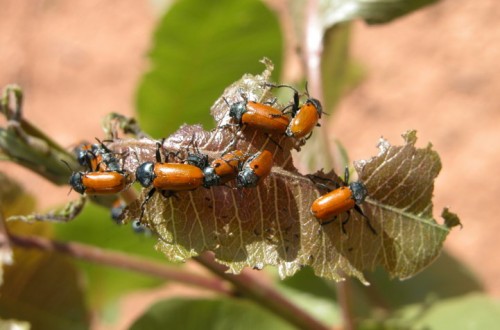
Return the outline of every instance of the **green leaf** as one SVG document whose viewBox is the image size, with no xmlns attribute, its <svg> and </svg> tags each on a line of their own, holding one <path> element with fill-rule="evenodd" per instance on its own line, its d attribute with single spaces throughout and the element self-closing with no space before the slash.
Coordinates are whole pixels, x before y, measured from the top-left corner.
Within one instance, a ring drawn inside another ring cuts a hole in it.
<svg viewBox="0 0 500 330">
<path fill-rule="evenodd" d="M 0 171 L 0 212 L 2 212 L 5 218 L 7 218 L 13 215 L 26 214 L 32 212 L 35 207 L 36 203 L 35 198 L 31 195 L 26 193 L 22 187 L 15 181 L 10 178 L 6 175 Z"/>
<path fill-rule="evenodd" d="M 336 106 L 344 94 L 358 84 L 363 77 L 363 70 L 360 64 L 356 63 L 351 57 L 349 51 L 351 40 L 351 24 L 340 24 L 332 27 L 325 31 L 325 35 L 323 41 L 323 50 L 321 62 L 321 67 L 324 99 L 323 102 L 323 108 L 329 115 L 333 114 Z M 334 118 L 326 116 L 327 119 Z"/>
<path fill-rule="evenodd" d="M 337 296 L 336 291 L 327 281 L 314 275 L 314 273 L 311 268 L 304 268 L 292 276 L 287 278 L 280 282 L 280 285 L 296 290 L 300 290 L 313 295 L 323 298 L 329 299 L 335 301 Z"/>
<path fill-rule="evenodd" d="M 35 250 L 28 250 L 14 249 L 14 265 L 5 267 L 4 284 L 0 289 L 0 317 L 20 319 L 29 322 L 33 329 L 88 329 L 90 325 L 89 314 L 85 304 L 81 279 L 74 265 L 66 258 L 55 253 L 46 253 Z"/>
<path fill-rule="evenodd" d="M 335 296 L 327 297 L 322 297 L 305 291 L 304 288 L 299 289 L 295 289 L 285 286 L 280 285 L 277 289 L 293 303 L 321 322 L 329 326 L 342 326 L 341 308 L 334 300 Z"/>
<path fill-rule="evenodd" d="M 30 123 L 22 118 L 22 104 L 23 96 L 22 91 L 17 85 L 8 85 L 4 90 L 0 103 L 2 104 L 2 112 L 8 120 L 6 127 L 0 127 L 0 158 L 10 160 L 19 164 L 42 176 L 58 185 L 67 184 L 67 177 L 68 171 L 67 164 L 73 168 L 77 167 L 77 163 L 75 157 L 69 152 L 54 141 L 48 136 Z"/>
<path fill-rule="evenodd" d="M 154 305 L 141 317 L 131 326 L 130 330 L 163 329 L 177 329 L 190 330 L 207 329 L 227 330 L 282 329 L 295 329 L 291 325 L 267 311 L 247 301 L 235 299 L 221 299 L 173 299 L 159 302 Z"/>
<path fill-rule="evenodd" d="M 22 221 L 26 222 L 45 221 L 51 221 L 66 222 L 75 218 L 83 209 L 86 203 L 87 199 L 85 196 L 80 196 L 79 199 L 70 201 L 62 207 L 42 214 L 38 213 L 33 213 L 26 215 L 14 215 L 9 217 L 6 221 Z"/>
<path fill-rule="evenodd" d="M 316 18 L 316 22 L 326 38 L 325 48 L 328 52 L 329 43 L 327 30 L 341 23 L 351 21 L 357 19 L 362 19 L 371 24 L 377 24 L 386 23 L 404 15 L 408 14 L 420 8 L 437 2 L 439 0 L 322 0 L 319 4 L 317 13 L 311 15 Z M 306 14 L 310 11 L 311 2 L 303 0 L 296 0 L 289 3 L 290 7 L 291 19 L 296 37 L 295 40 L 304 40 L 305 29 L 307 25 L 305 23 Z M 322 55 L 322 62 L 326 57 Z"/>
<path fill-rule="evenodd" d="M 359 18 L 363 19 L 370 24 L 376 24 L 385 23 L 414 11 L 424 6 L 437 2 L 437 0 L 322 0 L 320 10 L 323 19 L 323 23 L 327 28 L 335 24 Z"/>
<path fill-rule="evenodd" d="M 376 305 L 381 308 L 392 310 L 431 299 L 443 299 L 460 296 L 474 292 L 482 292 L 484 288 L 480 281 L 472 274 L 470 270 L 452 256 L 446 253 L 441 253 L 438 259 L 428 267 L 425 271 L 410 279 L 403 281 L 399 281 L 391 280 L 381 268 L 366 277 L 373 284 L 369 287 L 358 288 L 363 291 L 364 296 L 358 298 L 361 300 L 369 300 L 373 306 Z"/>
<path fill-rule="evenodd" d="M 109 210 L 88 203 L 82 214 L 70 223 L 60 223 L 54 224 L 56 238 L 60 240 L 81 242 L 94 246 L 121 251 L 151 259 L 163 259 L 161 254 L 153 250 L 154 240 L 150 237 L 133 232 L 131 226 L 119 226 L 110 217 Z M 88 281 L 88 299 L 93 307 L 102 307 L 106 304 L 114 302 L 117 297 L 131 291 L 143 288 L 150 288 L 165 282 L 163 280 L 134 272 L 126 271 L 86 262 L 77 262 L 78 267 L 83 271 Z"/>
<path fill-rule="evenodd" d="M 200 0 L 184 0 L 175 2 L 161 21 L 155 34 L 153 48 L 150 55 L 152 68 L 143 78 L 138 91 L 137 104 L 141 126 L 154 137 L 161 137 L 173 132 L 183 123 L 201 123 L 208 128 L 214 125 L 208 111 L 213 102 L 224 88 L 243 73 L 260 70 L 259 59 L 266 56 L 280 64 L 282 56 L 282 43 L 280 30 L 277 18 L 262 2 L 253 0 L 243 0 L 239 1 L 225 0 L 207 2 Z"/>
<path fill-rule="evenodd" d="M 410 306 L 400 310 L 390 319 L 384 322 L 384 327 L 388 328 L 403 329 L 434 329 L 439 330 L 472 329 L 496 329 L 500 323 L 500 304 L 484 294 L 470 294 L 455 298 L 433 301 L 432 300 L 419 304 Z"/>
<path fill-rule="evenodd" d="M 35 201 L 33 197 L 25 192 L 23 188 L 16 182 L 0 171 L 0 287 L 3 282 L 3 265 L 12 265 L 13 253 L 8 239 L 7 230 L 6 217 L 16 214 L 25 214 L 31 212 L 35 206 Z"/>
</svg>

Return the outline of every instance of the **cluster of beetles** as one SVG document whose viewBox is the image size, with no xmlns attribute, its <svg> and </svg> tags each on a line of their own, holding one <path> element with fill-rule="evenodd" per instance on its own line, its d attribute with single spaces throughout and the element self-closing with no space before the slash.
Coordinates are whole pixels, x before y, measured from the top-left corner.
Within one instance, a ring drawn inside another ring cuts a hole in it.
<svg viewBox="0 0 500 330">
<path fill-rule="evenodd" d="M 136 167 L 135 180 L 149 190 L 141 205 L 141 220 L 148 202 L 157 191 L 167 198 L 174 196 L 177 192 L 193 190 L 202 187 L 208 188 L 224 185 L 230 187 L 228 183 L 235 180 L 234 189 L 254 188 L 270 174 L 273 164 L 272 154 L 267 149 L 251 154 L 238 150 L 229 151 L 210 162 L 208 156 L 200 152 L 195 145 L 183 160 L 177 154 L 171 153 L 162 159 L 162 143 L 157 142 L 155 162 L 145 162 Z M 229 107 L 229 115 L 234 125 L 240 127 L 249 126 L 266 134 L 283 135 L 298 139 L 308 139 L 323 113 L 321 103 L 316 99 L 310 98 L 306 88 L 307 99 L 301 105 L 299 92 L 291 86 L 266 84 L 267 88 L 289 88 L 293 90 L 293 99 L 291 104 L 280 110 L 273 105 L 246 100 L 245 96 L 243 101 L 230 104 L 225 100 Z M 69 182 L 73 189 L 81 194 L 94 195 L 116 194 L 127 188 L 131 182 L 128 174 L 123 169 L 119 155 L 110 150 L 104 143 L 98 140 L 96 144 L 83 144 L 75 149 L 77 160 L 86 170 L 73 172 Z M 349 173 L 346 167 L 344 179 L 340 183 L 334 182 L 336 189 L 330 190 L 324 182 L 333 180 L 311 176 L 308 177 L 319 187 L 325 188 L 330 191 L 316 199 L 310 207 L 311 214 L 323 225 L 330 223 L 340 216 L 346 214 L 341 224 L 343 232 L 353 209 L 365 218 L 370 230 L 377 234 L 360 207 L 369 193 L 362 182 L 349 182 Z M 178 158 L 176 162 L 168 162 L 169 158 Z"/>
</svg>

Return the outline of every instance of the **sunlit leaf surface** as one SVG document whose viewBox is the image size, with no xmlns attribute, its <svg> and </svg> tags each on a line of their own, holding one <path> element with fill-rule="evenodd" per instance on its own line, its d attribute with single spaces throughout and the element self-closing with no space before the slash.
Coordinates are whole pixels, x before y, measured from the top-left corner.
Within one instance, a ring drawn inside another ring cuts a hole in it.
<svg viewBox="0 0 500 330">
<path fill-rule="evenodd" d="M 208 127 L 213 127 L 211 118 L 206 110 L 225 87 L 241 75 L 241 67 L 251 72 L 257 72 L 260 68 L 257 61 L 265 54 L 279 64 L 282 57 L 282 39 L 278 19 L 266 5 L 259 1 L 249 0 L 221 0 L 215 1 L 185 0 L 175 2 L 160 22 L 154 36 L 153 46 L 150 53 L 151 67 L 148 73 L 143 77 L 138 90 L 137 105 L 141 126 L 147 129 L 148 133 L 156 137 L 163 137 L 173 132 L 184 123 L 198 123 Z"/>
<path fill-rule="evenodd" d="M 365 219 L 353 211 L 343 234 L 339 220 L 323 226 L 310 214 L 310 205 L 321 193 L 313 182 L 294 168 L 290 154 L 292 148 L 300 149 L 299 142 L 283 136 L 273 136 L 279 147 L 261 132 L 248 128 L 238 133 L 237 148 L 249 152 L 267 148 L 274 156 L 274 166 L 270 175 L 257 188 L 237 189 L 233 186 L 224 186 L 178 193 L 175 197 L 166 198 L 157 193 L 147 206 L 142 221 L 159 236 L 157 248 L 164 252 L 169 260 L 182 261 L 208 250 L 213 251 L 218 261 L 228 266 L 231 272 L 238 273 L 245 267 L 261 268 L 267 265 L 276 265 L 282 277 L 290 276 L 304 266 L 312 266 L 316 275 L 341 281 L 345 276 L 355 276 L 364 281 L 362 272 L 381 264 L 392 276 L 403 278 L 411 276 L 430 263 L 437 256 L 450 227 L 438 224 L 432 217 L 432 202 L 433 181 L 441 167 L 438 154 L 429 147 L 420 150 L 414 146 L 416 139 L 415 132 L 406 132 L 403 146 L 390 146 L 386 140 L 381 140 L 379 155 L 368 160 L 355 163 L 360 179 L 368 188 L 369 198 L 361 207 L 378 233 L 370 232 Z M 220 156 L 234 138 L 236 128 L 228 127 L 206 132 L 199 126 L 184 126 L 163 142 L 164 153 L 182 150 L 184 155 L 191 142 L 212 159 Z M 223 96 L 231 103 L 241 100 L 242 92 L 251 100 L 269 101 L 274 97 L 263 85 L 270 77 L 271 64 L 261 75 L 253 76 L 248 74 L 225 90 Z M 111 146 L 118 152 L 137 155 L 126 159 L 125 168 L 133 172 L 141 162 L 154 160 L 155 140 L 118 140 Z M 228 106 L 220 97 L 212 107 L 212 114 L 220 125 L 229 123 Z M 145 189 L 143 196 L 129 208 L 129 218 L 138 218 L 140 214 L 139 206 L 149 189 Z M 338 182 L 339 178 L 333 173 L 315 173 Z"/>
</svg>

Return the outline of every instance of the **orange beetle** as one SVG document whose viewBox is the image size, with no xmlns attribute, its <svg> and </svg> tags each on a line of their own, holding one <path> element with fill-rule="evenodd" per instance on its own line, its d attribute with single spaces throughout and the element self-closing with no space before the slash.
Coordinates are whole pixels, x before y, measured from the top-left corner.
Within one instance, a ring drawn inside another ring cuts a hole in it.
<svg viewBox="0 0 500 330">
<path fill-rule="evenodd" d="M 75 153 L 78 161 L 80 165 L 85 166 L 91 171 L 111 171 L 122 172 L 120 164 L 117 158 L 115 157 L 113 152 L 104 145 L 101 141 L 97 139 L 100 144 L 93 144 L 85 143 L 81 145 L 75 149 Z"/>
<path fill-rule="evenodd" d="M 169 197 L 173 195 L 178 191 L 186 191 L 193 190 L 203 185 L 204 177 L 203 171 L 198 167 L 190 164 L 170 163 L 163 163 L 161 160 L 160 150 L 161 144 L 157 142 L 156 158 L 156 162 L 146 162 L 140 165 L 136 171 L 136 178 L 143 187 L 147 188 L 152 186 L 141 206 L 141 219 L 144 212 L 144 207 L 157 190 L 160 190 L 164 197 Z"/>
<path fill-rule="evenodd" d="M 208 188 L 214 186 L 223 185 L 231 180 L 235 179 L 237 175 L 242 162 L 244 162 L 249 156 L 245 154 L 240 150 L 236 150 L 226 154 L 220 158 L 214 160 L 211 165 L 207 167 L 203 170 L 205 178 L 204 179 L 204 187 Z"/>
<path fill-rule="evenodd" d="M 105 172 L 74 172 L 69 181 L 74 190 L 81 194 L 86 193 L 89 195 L 98 195 L 115 194 L 125 189 L 127 185 L 127 178 L 124 174 L 114 171 L 109 171 Z"/>
<path fill-rule="evenodd" d="M 238 125 L 247 125 L 249 126 L 270 134 L 277 134 L 281 135 L 284 134 L 290 122 L 289 118 L 283 114 L 283 112 L 269 105 L 246 100 L 234 103 L 230 107 L 229 115 L 237 121 Z"/>
<path fill-rule="evenodd" d="M 271 171 L 273 164 L 273 160 L 271 152 L 265 150 L 256 153 L 248 158 L 242 166 L 237 176 L 237 187 L 256 187 L 261 180 L 268 176 Z"/>
<path fill-rule="evenodd" d="M 346 212 L 349 214 L 346 219 L 342 221 L 342 230 L 346 235 L 345 226 L 349 222 L 350 212 L 353 209 L 363 216 L 367 221 L 368 226 L 373 233 L 376 234 L 376 232 L 369 220 L 364 214 L 359 205 L 363 203 L 368 194 L 366 187 L 362 182 L 353 182 L 349 184 L 349 172 L 346 166 L 344 180 L 341 187 L 329 192 L 315 200 L 312 204 L 310 209 L 312 214 L 321 222 L 321 225 L 326 225 L 333 221 L 340 215 Z"/>
<path fill-rule="evenodd" d="M 314 127 L 319 126 L 318 122 L 321 117 L 322 112 L 322 108 L 321 104 L 317 99 L 309 98 L 298 110 L 298 111 L 292 114 L 292 119 L 286 131 L 286 135 L 292 137 L 299 138 L 308 138 L 313 131 Z"/>
<path fill-rule="evenodd" d="M 320 126 L 318 122 L 323 112 L 322 110 L 322 106 L 319 100 L 310 97 L 306 87 L 306 94 L 308 98 L 304 104 L 300 106 L 299 92 L 294 87 L 287 85 L 280 85 L 266 84 L 266 86 L 277 88 L 285 87 L 294 90 L 294 98 L 291 111 L 292 118 L 287 128 L 285 133 L 287 136 L 299 139 L 304 138 L 308 139 L 315 126 Z"/>
<path fill-rule="evenodd" d="M 202 186 L 204 176 L 202 170 L 194 165 L 175 163 L 161 163 L 147 162 L 142 164 L 137 168 L 136 175 L 137 180 L 142 186 L 147 188 L 152 185 L 154 189 L 170 191 L 181 191 L 192 190 Z"/>
</svg>

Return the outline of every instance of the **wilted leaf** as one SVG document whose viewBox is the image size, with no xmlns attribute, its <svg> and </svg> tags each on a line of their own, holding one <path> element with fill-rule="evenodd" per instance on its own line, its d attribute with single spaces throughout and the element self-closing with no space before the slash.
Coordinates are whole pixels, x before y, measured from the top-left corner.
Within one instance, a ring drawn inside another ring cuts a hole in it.
<svg viewBox="0 0 500 330">
<path fill-rule="evenodd" d="M 274 154 L 274 166 L 271 174 L 255 189 L 239 189 L 223 186 L 180 193 L 168 199 L 156 194 L 147 206 L 143 222 L 159 235 L 158 247 L 170 260 L 183 261 L 206 250 L 214 251 L 218 261 L 228 266 L 231 272 L 238 273 L 245 267 L 261 268 L 267 265 L 276 265 L 282 277 L 290 276 L 306 264 L 312 267 L 317 275 L 341 281 L 346 275 L 355 276 L 364 281 L 362 271 L 381 265 L 393 276 L 405 278 L 419 271 L 436 257 L 450 228 L 437 224 L 432 218 L 432 202 L 433 181 L 440 168 L 439 157 L 430 148 L 416 149 L 414 132 L 405 135 L 406 145 L 393 148 L 384 140 L 378 157 L 355 164 L 361 179 L 368 186 L 369 198 L 362 207 L 377 231 L 376 235 L 369 230 L 364 219 L 354 211 L 346 227 L 347 235 L 343 233 L 339 221 L 323 226 L 310 214 L 310 205 L 321 194 L 313 182 L 294 168 L 290 154 L 292 148 L 300 148 L 300 143 L 285 136 L 273 136 L 279 147 L 261 132 L 247 127 L 241 133 L 235 148 L 252 153 L 261 149 L 267 149 Z M 219 157 L 235 137 L 235 127 L 219 128 L 207 133 L 199 126 L 183 126 L 178 132 L 165 140 L 163 146 L 166 152 L 186 151 L 191 142 L 212 159 Z M 267 101 L 273 97 L 263 86 L 269 80 L 271 66 L 260 76 L 247 75 L 226 89 L 223 96 L 231 103 L 241 100 L 241 93 L 245 93 L 250 100 Z M 134 172 L 139 162 L 154 161 L 155 140 L 119 140 L 108 147 L 122 153 L 138 155 L 125 159 L 125 169 Z M 212 114 L 221 126 L 230 121 L 227 104 L 220 98 L 212 108 Z M 129 208 L 130 218 L 139 218 L 142 198 Z M 339 183 L 339 178 L 333 173 L 328 174 L 316 173 Z"/>
<path fill-rule="evenodd" d="M 278 329 L 295 329 L 291 325 L 267 311 L 262 309 L 256 305 L 243 300 L 219 298 L 221 299 L 171 299 L 157 303 L 153 306 L 131 326 L 130 330 L 157 329 L 178 329 L 191 330 L 206 329 L 229 330 Z"/>
<path fill-rule="evenodd" d="M 26 215 L 14 215 L 9 217 L 6 221 L 22 221 L 26 222 L 45 221 L 65 222 L 69 221 L 73 219 L 82 211 L 87 199 L 83 196 L 81 196 L 76 200 L 74 200 L 67 203 L 62 207 L 42 214 L 38 213 L 33 213 Z"/>
<path fill-rule="evenodd" d="M 380 154 L 368 161 L 359 161 L 354 164 L 359 174 L 359 178 L 366 186 L 369 193 L 364 210 L 369 219 L 375 219 L 378 226 L 383 233 L 372 241 L 359 243 L 364 245 L 368 242 L 370 254 L 358 254 L 355 265 L 372 268 L 377 264 L 382 265 L 391 275 L 403 278 L 410 277 L 427 265 L 437 257 L 444 241 L 451 227 L 439 224 L 433 219 L 432 207 L 433 182 L 442 167 L 438 155 L 432 148 L 430 144 L 424 149 L 415 148 L 416 138 L 416 131 L 409 131 L 403 135 L 406 144 L 402 146 L 391 146 L 384 138 L 379 141 Z"/>
</svg>

